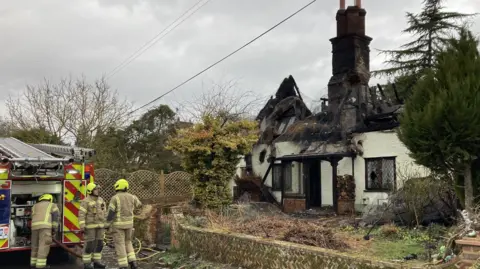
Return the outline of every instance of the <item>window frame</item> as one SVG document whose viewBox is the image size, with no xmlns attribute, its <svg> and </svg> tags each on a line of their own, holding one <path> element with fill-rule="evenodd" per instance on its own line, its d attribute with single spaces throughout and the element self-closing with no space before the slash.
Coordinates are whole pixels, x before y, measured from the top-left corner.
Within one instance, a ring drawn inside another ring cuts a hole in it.
<svg viewBox="0 0 480 269">
<path fill-rule="evenodd" d="M 281 191 L 282 181 L 282 172 L 283 174 L 282 164 L 280 163 L 276 163 L 272 164 L 272 172 L 271 170 L 272 176 L 272 191 Z M 276 168 L 280 169 L 279 178 L 277 183 L 275 179 L 276 174 L 275 172 L 275 168 Z"/>
<path fill-rule="evenodd" d="M 272 191 L 277 191 L 288 192 L 292 190 L 293 188 L 293 178 L 292 180 L 293 175 L 292 162 L 284 162 L 280 163 L 274 163 L 272 167 Z M 290 178 L 291 182 L 290 186 L 290 190 L 288 190 L 284 187 L 286 187 L 285 181 L 286 177 L 286 173 L 285 169 L 286 170 L 290 171 Z M 275 180 L 276 173 L 274 172 L 276 168 L 280 170 L 278 181 Z M 290 169 L 287 168 L 290 167 Z"/>
<path fill-rule="evenodd" d="M 391 192 L 396 190 L 397 186 L 397 181 L 396 160 L 396 156 L 390 156 L 386 157 L 382 157 L 364 158 L 365 166 L 365 190 L 369 192 Z M 369 175 L 368 166 L 369 162 L 373 161 L 377 161 L 379 160 L 388 160 L 393 161 L 393 185 L 392 189 L 380 188 L 370 188 L 368 182 L 369 184 Z"/>
<path fill-rule="evenodd" d="M 282 165 L 282 174 L 281 172 L 282 179 L 283 191 L 287 193 L 292 191 L 293 189 L 293 166 L 292 168 L 293 162 L 289 161 L 290 162 L 282 162 L 281 167 Z M 286 181 L 286 170 L 289 171 L 290 175 L 290 189 L 287 189 L 286 187 L 287 185 L 285 179 Z"/>
</svg>

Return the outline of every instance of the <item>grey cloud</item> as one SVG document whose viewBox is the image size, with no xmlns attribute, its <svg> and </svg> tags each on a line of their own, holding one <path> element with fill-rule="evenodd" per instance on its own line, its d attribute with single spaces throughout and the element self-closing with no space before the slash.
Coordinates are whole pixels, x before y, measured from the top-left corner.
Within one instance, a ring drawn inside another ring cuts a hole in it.
<svg viewBox="0 0 480 269">
<path fill-rule="evenodd" d="M 27 83 L 37 84 L 44 77 L 55 80 L 62 76 L 84 74 L 92 80 L 110 71 L 197 1 L 195 0 L 159 1 L 155 0 L 74 0 L 70 1 L 54 0 L 25 0 L 21 1 L 6 1 L 0 8 L 0 29 L 2 33 L 0 57 L 0 93 L 21 91 Z M 126 98 L 140 105 L 162 94 L 205 67 L 229 53 L 310 1 L 272 0 L 211 0 L 206 6 L 111 79 L 110 84 Z M 244 90 L 254 90 L 264 97 L 274 92 L 283 78 L 292 73 L 305 95 L 315 99 L 323 95 L 331 72 L 331 46 L 329 40 L 335 33 L 335 14 L 339 2 L 321 0 L 250 46 L 160 101 L 177 106 L 179 101 L 192 99 L 192 92 L 200 93 L 203 80 L 218 81 L 225 77 L 239 79 Z M 415 11 L 419 9 L 419 1 L 411 0 L 396 1 L 371 0 L 363 1 L 367 12 L 367 33 L 373 38 L 371 57 L 374 63 L 372 67 L 377 69 L 381 61 L 374 48 L 393 48 L 399 45 L 398 38 L 405 25 L 405 10 Z M 470 1 L 468 8 L 480 11 L 480 7 Z M 480 22 L 474 26 L 479 30 Z"/>
</svg>

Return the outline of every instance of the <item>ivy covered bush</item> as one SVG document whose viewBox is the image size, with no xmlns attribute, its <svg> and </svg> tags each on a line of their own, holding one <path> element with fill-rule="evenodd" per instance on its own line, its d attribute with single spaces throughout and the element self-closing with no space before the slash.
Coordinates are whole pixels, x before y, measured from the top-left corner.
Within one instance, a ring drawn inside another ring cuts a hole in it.
<svg viewBox="0 0 480 269">
<path fill-rule="evenodd" d="M 168 148 L 178 154 L 182 157 L 182 165 L 185 170 L 192 174 L 192 183 L 194 187 L 194 200 L 201 208 L 217 208 L 229 204 L 232 200 L 229 182 L 234 178 L 239 158 L 250 152 L 253 145 L 258 139 L 256 122 L 247 120 L 228 121 L 223 117 L 215 117 L 207 116 L 202 118 L 202 121 L 189 128 L 178 130 L 168 141 Z"/>
</svg>

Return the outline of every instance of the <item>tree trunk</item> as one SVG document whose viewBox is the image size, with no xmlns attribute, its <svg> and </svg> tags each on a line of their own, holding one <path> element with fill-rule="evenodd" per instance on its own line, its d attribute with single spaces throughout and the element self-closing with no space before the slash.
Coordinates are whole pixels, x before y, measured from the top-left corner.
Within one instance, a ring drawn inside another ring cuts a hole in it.
<svg viewBox="0 0 480 269">
<path fill-rule="evenodd" d="M 465 203 L 465 208 L 469 213 L 473 213 L 474 201 L 472 178 L 472 176 L 471 163 L 469 163 L 465 166 L 464 173 L 464 183 Z"/>
</svg>

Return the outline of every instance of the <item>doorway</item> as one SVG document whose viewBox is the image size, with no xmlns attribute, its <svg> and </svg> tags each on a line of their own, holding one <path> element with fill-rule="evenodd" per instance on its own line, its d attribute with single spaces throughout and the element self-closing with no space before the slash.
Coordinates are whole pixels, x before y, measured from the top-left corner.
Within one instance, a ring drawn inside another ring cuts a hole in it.
<svg viewBox="0 0 480 269">
<path fill-rule="evenodd" d="M 307 192 L 308 196 L 308 200 L 307 202 L 309 208 L 316 207 L 321 207 L 322 203 L 321 196 L 321 162 L 318 160 L 313 160 L 308 162 L 308 173 L 306 178 L 308 186 Z"/>
</svg>

